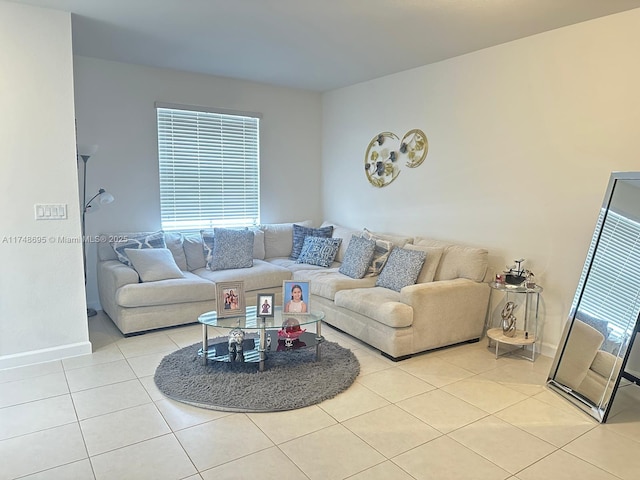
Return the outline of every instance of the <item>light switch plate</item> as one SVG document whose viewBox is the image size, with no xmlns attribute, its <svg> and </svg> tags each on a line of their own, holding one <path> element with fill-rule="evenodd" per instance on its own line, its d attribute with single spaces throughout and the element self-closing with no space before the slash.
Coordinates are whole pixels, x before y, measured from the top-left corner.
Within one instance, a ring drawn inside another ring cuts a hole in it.
<svg viewBox="0 0 640 480">
<path fill-rule="evenodd" d="M 35 214 L 35 220 L 60 220 L 67 219 L 67 204 L 34 204 Z"/>
</svg>

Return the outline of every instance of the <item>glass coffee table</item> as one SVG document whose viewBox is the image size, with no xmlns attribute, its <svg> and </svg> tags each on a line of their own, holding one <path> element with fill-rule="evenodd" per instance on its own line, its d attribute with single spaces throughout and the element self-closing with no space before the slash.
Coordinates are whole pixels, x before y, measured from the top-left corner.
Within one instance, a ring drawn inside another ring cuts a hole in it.
<svg viewBox="0 0 640 480">
<path fill-rule="evenodd" d="M 198 352 L 202 357 L 204 365 L 209 360 L 222 361 L 259 362 L 259 371 L 264 371 L 267 351 L 284 351 L 316 346 L 316 361 L 321 360 L 321 345 L 324 339 L 321 335 L 321 322 L 324 318 L 324 312 L 315 311 L 305 314 L 293 314 L 283 313 L 281 307 L 275 307 L 273 317 L 259 317 L 257 311 L 257 307 L 246 307 L 246 315 L 218 319 L 216 311 L 207 312 L 199 316 L 198 320 L 202 325 L 202 347 Z M 228 330 L 228 341 L 209 343 L 208 327 Z M 315 332 L 306 332 L 306 326 L 315 324 Z M 254 348 L 256 338 L 258 342 L 258 349 Z"/>
</svg>

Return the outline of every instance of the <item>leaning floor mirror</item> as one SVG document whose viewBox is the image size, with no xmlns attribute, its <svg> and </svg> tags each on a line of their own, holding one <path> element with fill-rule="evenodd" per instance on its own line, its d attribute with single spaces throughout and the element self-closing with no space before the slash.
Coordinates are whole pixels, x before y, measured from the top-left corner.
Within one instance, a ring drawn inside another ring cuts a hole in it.
<svg viewBox="0 0 640 480">
<path fill-rule="evenodd" d="M 640 346 L 638 317 L 640 310 L 640 172 L 616 172 L 611 175 L 593 237 L 567 322 L 549 375 L 548 386 L 601 422 L 606 422 L 619 389 L 623 387 L 640 388 Z"/>
</svg>

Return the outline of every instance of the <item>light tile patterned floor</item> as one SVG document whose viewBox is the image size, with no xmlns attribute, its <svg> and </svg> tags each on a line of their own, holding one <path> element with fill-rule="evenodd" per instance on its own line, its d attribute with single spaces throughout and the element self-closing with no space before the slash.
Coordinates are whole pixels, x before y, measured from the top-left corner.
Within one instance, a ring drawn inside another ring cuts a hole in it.
<svg viewBox="0 0 640 480">
<path fill-rule="evenodd" d="M 352 349 L 361 363 L 361 374 L 351 388 L 333 399 L 298 411 L 258 414 L 229 413 L 200 409 L 169 400 L 154 387 L 153 373 L 163 355 L 200 340 L 201 329 L 195 325 L 124 338 L 102 313 L 89 320 L 94 354 L 45 364 L 0 371 L 0 479 L 134 480 L 207 480 L 261 478 L 266 480 L 343 479 L 361 480 L 460 479 L 637 479 L 640 465 L 640 388 L 632 385 L 622 388 L 608 424 L 602 426 L 544 387 L 551 359 L 542 356 L 534 363 L 514 357 L 495 358 L 484 342 L 445 349 L 394 363 L 362 343 L 328 327 L 322 328 L 326 338 Z"/>
</svg>

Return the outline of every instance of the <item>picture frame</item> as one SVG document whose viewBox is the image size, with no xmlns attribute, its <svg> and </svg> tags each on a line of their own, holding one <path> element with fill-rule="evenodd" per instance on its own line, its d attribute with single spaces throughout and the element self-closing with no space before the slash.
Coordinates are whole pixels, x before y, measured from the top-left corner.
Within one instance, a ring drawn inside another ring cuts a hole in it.
<svg viewBox="0 0 640 480">
<path fill-rule="evenodd" d="M 283 300 L 283 313 L 288 314 L 308 314 L 310 311 L 310 282 L 287 280 L 283 281 L 283 292 L 282 296 Z M 300 297 L 298 297 L 297 292 L 299 289 Z"/>
<path fill-rule="evenodd" d="M 216 306 L 217 318 L 224 318 L 242 316 L 246 314 L 246 307 L 244 289 L 244 285 L 242 281 L 236 281 L 232 282 L 216 282 L 216 296 L 217 304 Z"/>
<path fill-rule="evenodd" d="M 257 309 L 257 317 L 274 317 L 275 299 L 275 295 L 270 293 L 257 293 L 257 301 L 256 305 Z"/>
</svg>

